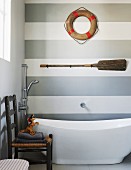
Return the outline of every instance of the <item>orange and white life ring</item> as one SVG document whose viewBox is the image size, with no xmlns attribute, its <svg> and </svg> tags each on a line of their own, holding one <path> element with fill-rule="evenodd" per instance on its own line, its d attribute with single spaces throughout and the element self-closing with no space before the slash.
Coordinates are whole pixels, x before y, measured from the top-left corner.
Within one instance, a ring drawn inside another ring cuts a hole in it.
<svg viewBox="0 0 131 170">
<path fill-rule="evenodd" d="M 79 40 L 86 40 L 91 38 L 96 32 L 98 27 L 97 26 L 97 20 L 95 15 L 89 11 L 85 9 L 80 10 L 80 9 L 77 10 L 72 12 L 68 17 L 65 23 L 65 26 L 68 33 L 72 38 Z M 84 16 L 88 18 L 90 22 L 91 26 L 88 32 L 87 32 L 83 34 L 78 33 L 74 30 L 73 26 L 73 22 L 74 22 L 76 18 L 80 17 L 83 16 Z"/>
</svg>

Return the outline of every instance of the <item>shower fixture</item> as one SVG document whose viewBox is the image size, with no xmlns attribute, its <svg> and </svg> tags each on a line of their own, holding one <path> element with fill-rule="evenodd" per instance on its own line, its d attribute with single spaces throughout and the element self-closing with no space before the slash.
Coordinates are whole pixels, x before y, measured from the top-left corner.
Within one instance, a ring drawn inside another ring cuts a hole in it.
<svg viewBox="0 0 131 170">
<path fill-rule="evenodd" d="M 28 95 L 31 88 L 33 84 L 36 84 L 40 82 L 37 80 L 32 80 L 27 87 L 27 68 L 28 68 L 27 64 L 22 64 L 22 70 L 23 68 L 22 72 L 23 70 L 22 83 L 22 93 L 21 102 L 19 102 L 19 111 L 23 110 L 24 112 L 25 110 L 25 115 L 28 107 L 27 106 Z"/>
<path fill-rule="evenodd" d="M 80 103 L 80 107 L 84 109 L 87 109 L 85 110 L 89 112 L 90 110 L 85 102 L 81 102 L 83 103 Z"/>
<path fill-rule="evenodd" d="M 86 106 L 87 108 L 86 103 L 82 103 L 79 105 L 83 108 L 86 108 Z"/>
<path fill-rule="evenodd" d="M 26 89 L 23 89 L 27 92 L 27 96 L 28 94 L 30 89 L 33 84 L 36 84 L 40 82 L 37 80 L 32 80 L 29 84 Z"/>
</svg>

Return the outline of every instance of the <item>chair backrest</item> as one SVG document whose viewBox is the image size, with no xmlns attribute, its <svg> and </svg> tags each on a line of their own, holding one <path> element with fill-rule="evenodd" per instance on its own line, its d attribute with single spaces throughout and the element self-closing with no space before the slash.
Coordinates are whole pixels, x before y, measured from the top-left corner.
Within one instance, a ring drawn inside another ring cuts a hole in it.
<svg viewBox="0 0 131 170">
<path fill-rule="evenodd" d="M 17 113 L 17 104 L 16 95 L 12 95 L 14 96 L 6 96 L 5 99 L 5 106 L 6 116 L 7 130 L 8 144 L 8 148 L 11 147 L 13 133 L 12 135 L 12 129 L 14 129 L 14 133 L 16 138 L 18 134 L 18 128 Z M 11 107 L 12 105 L 12 109 Z"/>
</svg>

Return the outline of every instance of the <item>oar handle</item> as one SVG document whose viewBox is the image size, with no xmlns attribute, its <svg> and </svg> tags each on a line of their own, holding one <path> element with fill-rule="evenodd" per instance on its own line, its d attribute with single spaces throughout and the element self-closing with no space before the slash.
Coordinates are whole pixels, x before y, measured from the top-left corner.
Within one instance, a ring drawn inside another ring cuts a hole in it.
<svg viewBox="0 0 131 170">
<path fill-rule="evenodd" d="M 64 65 L 60 65 L 56 64 L 58 65 L 51 64 L 47 65 L 49 64 L 40 64 L 40 67 L 48 68 L 49 67 L 97 67 L 97 64 L 90 64 L 76 65 L 71 65 L 73 64 L 69 65 L 70 64 Z"/>
<path fill-rule="evenodd" d="M 40 64 L 40 67 L 47 67 L 47 64 Z"/>
<path fill-rule="evenodd" d="M 69 68 L 74 67 L 81 67 L 85 65 L 70 65 L 72 64 L 68 65 L 70 64 L 65 65 L 61 64 L 41 64 L 40 67 L 45 67 L 43 68 L 47 67 L 45 68 L 52 67 L 71 67 Z"/>
<path fill-rule="evenodd" d="M 97 64 L 85 64 L 84 67 L 97 67 Z"/>
</svg>

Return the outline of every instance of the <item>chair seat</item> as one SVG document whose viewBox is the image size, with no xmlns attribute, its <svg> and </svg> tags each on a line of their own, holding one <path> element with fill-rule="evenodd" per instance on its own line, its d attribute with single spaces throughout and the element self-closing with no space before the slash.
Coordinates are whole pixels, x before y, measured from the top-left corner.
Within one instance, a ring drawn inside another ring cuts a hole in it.
<svg viewBox="0 0 131 170">
<path fill-rule="evenodd" d="M 29 166 L 29 162 L 25 160 L 19 159 L 6 159 L 4 160 L 0 160 L 0 170 L 3 170 L 1 169 L 6 170 L 28 170 Z"/>
<path fill-rule="evenodd" d="M 48 145 L 45 143 L 12 143 L 12 147 L 19 147 L 17 148 L 21 147 L 19 148 L 25 148 L 25 147 L 29 148 L 34 147 L 40 148 L 41 147 L 46 147 Z"/>
<path fill-rule="evenodd" d="M 20 148 L 18 147 L 23 148 L 29 148 L 34 147 L 38 148 L 43 147 L 47 147 L 47 143 L 53 142 L 52 141 L 52 139 L 48 136 L 46 136 L 45 139 L 44 143 L 38 143 L 40 142 L 31 143 L 33 142 L 29 143 L 26 143 L 28 142 L 24 143 L 23 142 L 21 143 L 16 142 L 16 141 L 15 139 L 12 143 L 12 147 L 16 147 Z M 29 141 L 29 140 L 28 139 L 28 141 Z M 38 139 L 38 141 L 39 141 L 39 140 Z"/>
</svg>

